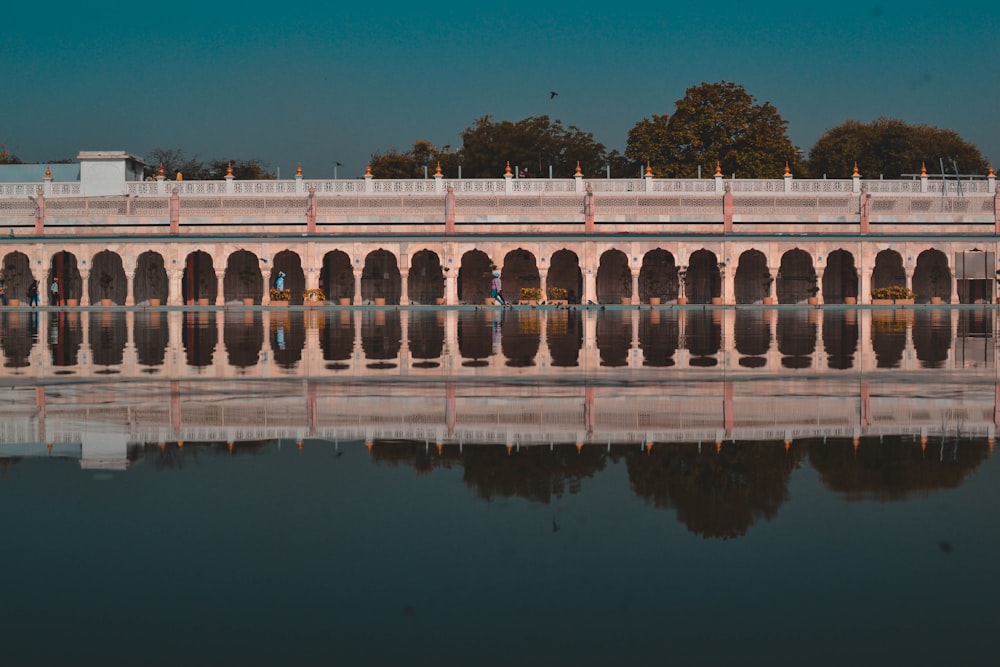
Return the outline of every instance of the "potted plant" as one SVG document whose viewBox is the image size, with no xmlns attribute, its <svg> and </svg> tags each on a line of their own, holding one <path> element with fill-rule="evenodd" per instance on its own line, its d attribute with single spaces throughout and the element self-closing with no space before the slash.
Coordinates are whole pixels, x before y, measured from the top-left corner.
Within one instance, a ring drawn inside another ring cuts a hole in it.
<svg viewBox="0 0 1000 667">
<path fill-rule="evenodd" d="M 559 287 L 548 287 L 546 290 L 546 299 L 549 304 L 564 305 L 568 304 L 568 292 L 565 288 Z"/>
<path fill-rule="evenodd" d="M 774 305 L 775 297 L 771 293 L 771 286 L 774 282 L 774 278 L 769 274 L 763 284 L 765 295 L 762 300 L 763 305 Z"/>
<path fill-rule="evenodd" d="M 538 301 L 542 298 L 542 290 L 538 287 L 520 287 L 519 302 L 520 304 L 529 305 L 537 305 Z"/>
<path fill-rule="evenodd" d="M 814 281 L 813 285 L 808 288 L 807 304 L 814 305 L 818 304 L 818 296 L 819 288 Z"/>
<path fill-rule="evenodd" d="M 911 290 L 902 286 L 895 285 L 891 286 L 872 289 L 872 301 L 873 305 L 888 305 L 893 303 L 902 305 L 913 304 L 916 294 Z"/>
<path fill-rule="evenodd" d="M 322 289 L 316 288 L 310 288 L 304 290 L 302 294 L 303 298 L 304 304 L 308 306 L 314 306 L 326 301 L 326 296 Z"/>
<path fill-rule="evenodd" d="M 270 305 L 275 306 L 287 306 L 290 298 L 290 288 L 285 288 L 281 290 L 273 287 L 269 290 Z"/>
</svg>

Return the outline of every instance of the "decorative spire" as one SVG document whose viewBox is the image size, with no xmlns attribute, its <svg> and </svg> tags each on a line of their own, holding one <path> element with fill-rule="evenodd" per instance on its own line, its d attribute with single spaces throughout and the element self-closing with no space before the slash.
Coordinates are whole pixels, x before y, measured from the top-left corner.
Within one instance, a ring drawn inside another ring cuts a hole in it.
<svg viewBox="0 0 1000 667">
<path fill-rule="evenodd" d="M 369 178 L 373 176 L 370 163 L 371 162 L 367 163 L 366 170 L 364 175 Z"/>
<path fill-rule="evenodd" d="M 853 170 L 852 177 L 860 177 L 860 174 L 858 170 L 858 166 L 856 161 L 855 160 Z"/>
<path fill-rule="evenodd" d="M 504 174 L 506 176 L 512 175 L 512 172 L 509 160 L 506 163 Z"/>
<path fill-rule="evenodd" d="M 789 166 L 789 164 L 786 159 L 784 171 L 784 176 L 791 176 L 791 172 Z"/>
<path fill-rule="evenodd" d="M 577 160 L 575 172 L 575 176 L 579 177 L 582 176 L 582 172 L 580 162 L 578 161 Z"/>
<path fill-rule="evenodd" d="M 995 177 L 994 169 L 992 163 L 989 168 L 987 176 L 993 178 L 991 177 Z"/>
<path fill-rule="evenodd" d="M 45 179 L 47 180 L 51 180 L 52 176 L 50 166 L 47 166 L 45 173 Z"/>
<path fill-rule="evenodd" d="M 165 176 L 165 170 L 162 161 L 159 163 L 158 176 L 163 177 Z"/>
<path fill-rule="evenodd" d="M 175 180 L 177 181 L 181 181 L 183 180 L 183 176 L 180 170 L 179 172 L 179 169 L 176 173 Z"/>
<path fill-rule="evenodd" d="M 440 161 L 438 160 L 436 165 L 435 174 L 433 174 L 437 177 L 442 176 L 442 171 Z"/>
<path fill-rule="evenodd" d="M 924 162 L 922 161 L 921 165 L 921 169 L 920 173 L 921 177 L 925 177 L 927 176 L 927 172 L 926 167 Z"/>
<path fill-rule="evenodd" d="M 227 165 L 226 177 L 230 178 L 233 177 L 233 172 L 231 163 L 230 161 Z"/>
<path fill-rule="evenodd" d="M 646 175 L 644 176 L 652 176 L 653 174 L 651 167 L 650 161 L 648 159 L 647 162 L 644 174 Z"/>
<path fill-rule="evenodd" d="M 302 169 L 301 162 L 297 162 L 296 177 L 301 179 L 302 175 Z"/>
<path fill-rule="evenodd" d="M 716 160 L 716 166 L 714 175 L 717 176 L 722 176 L 721 165 L 720 161 Z"/>
</svg>

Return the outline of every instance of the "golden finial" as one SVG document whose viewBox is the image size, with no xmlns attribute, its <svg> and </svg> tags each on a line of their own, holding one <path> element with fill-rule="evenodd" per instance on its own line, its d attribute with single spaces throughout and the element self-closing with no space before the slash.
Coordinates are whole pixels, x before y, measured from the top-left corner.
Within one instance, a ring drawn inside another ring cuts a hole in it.
<svg viewBox="0 0 1000 667">
<path fill-rule="evenodd" d="M 302 177 L 302 169 L 301 162 L 298 162 L 297 165 L 296 173 L 296 177 Z"/>
<path fill-rule="evenodd" d="M 721 176 L 722 174 L 720 161 L 717 160 L 716 165 L 714 176 Z"/>
<path fill-rule="evenodd" d="M 988 171 L 988 177 L 995 177 L 994 169 L 992 164 L 991 164 Z"/>
<path fill-rule="evenodd" d="M 435 172 L 434 176 L 442 176 L 442 173 L 440 161 L 437 161 Z"/>
<path fill-rule="evenodd" d="M 175 180 L 177 181 L 181 181 L 183 180 L 183 176 L 181 172 L 179 171 L 176 172 Z"/>
<path fill-rule="evenodd" d="M 927 172 L 926 167 L 924 162 L 922 162 L 921 166 L 921 170 L 920 174 L 922 178 L 927 176 Z"/>
<path fill-rule="evenodd" d="M 159 162 L 158 176 L 163 177 L 165 174 L 164 166 L 162 162 Z"/>
<path fill-rule="evenodd" d="M 227 177 L 231 177 L 233 176 L 233 172 L 231 163 L 230 161 L 227 165 L 227 170 L 226 175 Z"/>
<path fill-rule="evenodd" d="M 365 177 L 372 177 L 372 174 L 370 162 L 368 162 L 366 168 Z"/>
<path fill-rule="evenodd" d="M 575 172 L 575 176 L 582 176 L 582 172 L 580 162 L 578 161 L 577 160 Z"/>
<path fill-rule="evenodd" d="M 858 170 L 858 166 L 856 160 L 854 163 L 853 172 L 852 176 L 855 177 L 860 177 L 860 174 Z"/>
<path fill-rule="evenodd" d="M 506 166 L 504 174 L 505 176 L 512 175 L 512 172 L 509 160 L 506 162 Z"/>
<path fill-rule="evenodd" d="M 786 160 L 785 164 L 784 173 L 785 176 L 790 176 L 791 172 L 789 166 L 789 164 Z"/>
<path fill-rule="evenodd" d="M 645 176 L 652 176 L 653 174 L 651 167 L 650 161 L 648 159 L 647 162 L 645 170 Z"/>
<path fill-rule="evenodd" d="M 47 179 L 51 179 L 52 175 L 51 170 L 49 166 L 47 166 L 45 173 L 45 178 Z"/>
</svg>

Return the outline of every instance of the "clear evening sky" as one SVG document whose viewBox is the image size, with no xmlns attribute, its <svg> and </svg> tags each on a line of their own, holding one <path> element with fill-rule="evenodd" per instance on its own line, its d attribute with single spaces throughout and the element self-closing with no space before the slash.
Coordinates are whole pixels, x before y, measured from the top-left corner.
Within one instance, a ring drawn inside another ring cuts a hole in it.
<svg viewBox="0 0 1000 667">
<path fill-rule="evenodd" d="M 628 130 L 643 117 L 671 112 L 689 85 L 726 80 L 742 84 L 759 102 L 770 101 L 788 122 L 791 139 L 806 153 L 823 131 L 850 118 L 867 122 L 882 115 L 952 129 L 979 147 L 987 159 L 1000 163 L 1000 70 L 997 51 L 1000 13 L 991 3 L 925 2 L 901 3 L 597 2 L 581 0 L 557 3 L 381 2 L 245 2 L 12 3 L 4 12 L 0 74 L 0 143 L 27 162 L 74 158 L 80 150 L 125 150 L 141 156 L 154 148 L 179 148 L 202 159 L 260 159 L 287 178 L 300 160 L 307 178 L 331 177 L 338 161 L 340 177 L 360 177 L 371 152 L 409 148 L 418 137 L 457 149 L 461 131 L 483 114 L 510 121 L 543 113 L 591 133 L 609 148 L 624 149 Z"/>
</svg>

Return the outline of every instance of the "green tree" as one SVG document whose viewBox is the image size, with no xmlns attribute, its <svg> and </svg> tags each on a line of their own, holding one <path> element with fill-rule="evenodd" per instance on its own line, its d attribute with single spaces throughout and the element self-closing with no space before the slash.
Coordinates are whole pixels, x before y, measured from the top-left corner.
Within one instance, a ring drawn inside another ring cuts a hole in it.
<svg viewBox="0 0 1000 667">
<path fill-rule="evenodd" d="M 218 159 L 205 162 L 199 159 L 197 155 L 189 156 L 181 149 L 171 149 L 155 148 L 146 155 L 150 175 L 156 174 L 162 164 L 166 179 L 173 179 L 179 171 L 186 180 L 221 180 L 225 178 L 228 169 L 231 165 L 235 180 L 269 180 L 275 178 L 275 174 L 269 170 L 266 164 L 258 160 L 228 159 Z"/>
<path fill-rule="evenodd" d="M 849 120 L 824 132 L 810 151 L 808 163 L 810 173 L 816 176 L 825 174 L 836 179 L 851 176 L 855 162 L 862 176 L 898 178 L 901 174 L 918 174 L 923 163 L 932 174 L 940 170 L 939 160 L 943 160 L 947 171 L 954 174 L 952 159 L 962 174 L 985 174 L 989 166 L 977 147 L 966 141 L 954 131 L 926 125 L 912 125 L 898 119 L 880 118 L 870 123 Z"/>
<path fill-rule="evenodd" d="M 23 164 L 22 160 L 15 155 L 9 152 L 3 144 L 0 144 L 0 164 Z"/>
<path fill-rule="evenodd" d="M 618 155 L 608 153 L 603 145 L 595 140 L 592 133 L 585 132 L 574 126 L 563 127 L 561 120 L 551 121 L 547 115 L 524 118 L 516 122 L 506 121 L 495 122 L 490 115 L 479 118 L 468 128 L 462 132 L 463 146 L 460 152 L 463 168 L 463 176 L 474 178 L 495 178 L 503 174 L 507 162 L 534 177 L 548 176 L 550 164 L 554 177 L 573 177 L 578 161 L 585 176 L 594 177 L 604 175 L 609 158 Z"/>
<path fill-rule="evenodd" d="M 457 177 L 458 156 L 450 150 L 451 146 L 438 147 L 428 140 L 417 139 L 410 150 L 401 152 L 393 148 L 383 153 L 372 153 L 369 165 L 374 177 L 385 179 L 411 179 L 424 178 L 425 174 L 429 177 L 434 175 L 438 164 L 440 164 L 444 176 L 451 178 Z"/>
<path fill-rule="evenodd" d="M 734 174 L 743 178 L 774 178 L 783 175 L 786 161 L 796 175 L 805 175 L 805 167 L 798 148 L 793 145 L 786 132 L 787 123 L 770 103 L 759 104 L 741 85 L 724 81 L 717 83 L 704 83 L 687 89 L 685 97 L 677 101 L 673 116 L 657 116 L 639 122 L 630 133 L 626 156 L 634 161 L 649 160 L 656 176 L 689 178 L 697 176 L 699 167 L 703 175 L 712 175 L 718 162 L 724 175 Z"/>
</svg>

